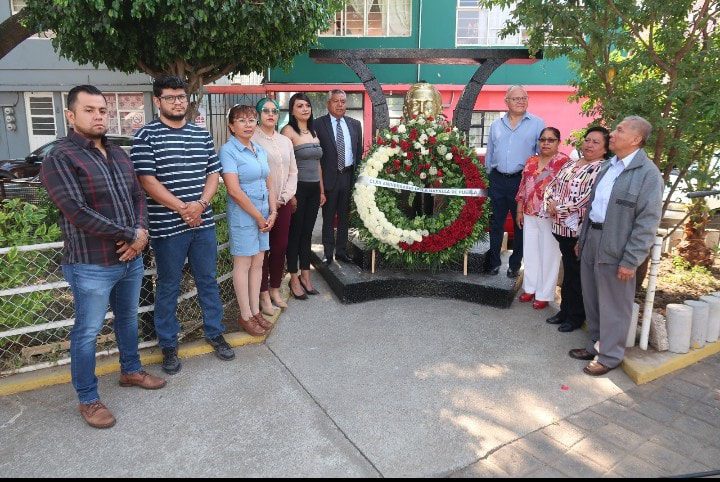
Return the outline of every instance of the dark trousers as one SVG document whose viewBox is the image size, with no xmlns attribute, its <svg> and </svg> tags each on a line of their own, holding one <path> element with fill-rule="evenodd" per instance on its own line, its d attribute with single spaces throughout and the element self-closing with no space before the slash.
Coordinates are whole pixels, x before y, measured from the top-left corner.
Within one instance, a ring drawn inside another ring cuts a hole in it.
<svg viewBox="0 0 720 482">
<path fill-rule="evenodd" d="M 312 234 L 320 204 L 320 182 L 304 182 L 298 181 L 296 193 L 297 207 L 291 218 L 288 237 L 287 260 L 288 272 L 295 274 L 298 270 L 298 258 L 300 263 L 300 270 L 310 270 L 310 261 Z"/>
<path fill-rule="evenodd" d="M 580 328 L 585 320 L 580 270 L 580 260 L 575 253 L 575 247 L 577 243 L 577 238 L 573 237 L 567 237 L 554 234 L 554 236 L 558 242 L 562 256 L 563 272 L 563 279 L 561 289 L 561 303 L 559 317 L 565 321 L 571 323 L 574 328 Z"/>
<path fill-rule="evenodd" d="M 517 210 L 517 204 L 515 197 L 518 191 L 521 179 L 521 174 L 510 177 L 504 176 L 494 169 L 489 176 L 489 185 L 488 192 L 492 208 L 492 215 L 490 223 L 490 248 L 486 257 L 486 267 L 491 268 L 499 267 L 501 263 L 500 253 L 503 237 L 505 221 L 509 210 L 511 214 L 514 224 L 513 252 L 509 260 L 509 268 L 516 270 L 520 268 L 523 255 L 523 238 L 522 229 L 517 224 L 516 218 Z"/>
<path fill-rule="evenodd" d="M 323 223 L 322 228 L 322 239 L 325 256 L 330 260 L 334 259 L 334 254 L 346 255 L 346 250 L 348 238 L 349 220 L 350 202 L 353 186 L 353 174 L 351 168 L 343 173 L 338 173 L 336 184 L 332 190 L 325 189 L 326 201 L 322 208 Z M 334 233 L 334 220 L 337 213 L 337 234 Z"/>
<path fill-rule="evenodd" d="M 267 291 L 269 287 L 275 288 L 279 288 L 283 277 L 285 265 L 285 260 L 288 243 L 289 230 L 292 213 L 292 209 L 289 203 L 278 208 L 277 218 L 273 227 L 269 234 L 270 249 L 266 251 L 263 266 L 261 286 L 261 291 Z"/>
</svg>

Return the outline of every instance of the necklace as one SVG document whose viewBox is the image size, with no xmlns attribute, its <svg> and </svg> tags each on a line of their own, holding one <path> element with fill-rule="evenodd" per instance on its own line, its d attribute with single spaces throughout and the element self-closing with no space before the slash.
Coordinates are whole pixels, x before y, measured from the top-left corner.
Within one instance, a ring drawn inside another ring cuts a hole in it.
<svg viewBox="0 0 720 482">
<path fill-rule="evenodd" d="M 300 133 L 303 135 L 311 133 L 309 132 L 311 131 L 307 130 L 300 129 Z"/>
</svg>

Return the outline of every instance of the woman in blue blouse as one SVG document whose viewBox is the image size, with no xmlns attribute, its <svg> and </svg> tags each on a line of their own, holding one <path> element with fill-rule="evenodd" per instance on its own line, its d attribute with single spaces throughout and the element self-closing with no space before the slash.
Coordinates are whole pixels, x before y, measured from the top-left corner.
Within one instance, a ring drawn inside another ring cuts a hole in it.
<svg viewBox="0 0 720 482">
<path fill-rule="evenodd" d="M 262 336 L 272 328 L 272 323 L 263 317 L 259 305 L 259 298 L 263 263 L 265 251 L 269 249 L 269 232 L 272 228 L 277 216 L 276 202 L 277 196 L 273 193 L 267 154 L 259 145 L 251 141 L 257 122 L 257 115 L 254 107 L 246 105 L 236 105 L 228 112 L 228 127 L 232 135 L 219 151 L 219 157 L 223 167 L 222 176 L 228 193 L 227 212 L 230 235 L 230 250 L 233 257 L 233 282 L 240 311 L 239 325 L 252 336 Z"/>
</svg>

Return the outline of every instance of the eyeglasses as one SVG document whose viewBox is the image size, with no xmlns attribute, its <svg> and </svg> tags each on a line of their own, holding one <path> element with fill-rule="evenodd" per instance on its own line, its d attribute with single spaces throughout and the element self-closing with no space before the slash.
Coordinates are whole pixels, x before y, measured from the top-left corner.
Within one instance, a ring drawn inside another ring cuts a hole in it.
<svg viewBox="0 0 720 482">
<path fill-rule="evenodd" d="M 508 97 L 507 100 L 514 102 L 523 102 L 528 100 L 528 98 L 527 96 L 524 96 L 520 97 Z"/>
<path fill-rule="evenodd" d="M 232 122 L 236 122 L 242 124 L 253 124 L 257 123 L 257 119 L 255 118 L 237 118 Z"/>
<path fill-rule="evenodd" d="M 189 98 L 187 94 L 184 94 L 180 95 L 168 95 L 159 97 L 160 99 L 165 101 L 169 103 L 183 103 L 187 102 Z"/>
<path fill-rule="evenodd" d="M 538 139 L 540 143 L 553 143 L 559 140 L 560 139 L 554 138 L 546 138 L 542 137 Z"/>
<path fill-rule="evenodd" d="M 262 113 L 266 114 L 277 115 L 279 111 L 277 109 L 269 108 L 263 108 L 262 111 Z"/>
</svg>

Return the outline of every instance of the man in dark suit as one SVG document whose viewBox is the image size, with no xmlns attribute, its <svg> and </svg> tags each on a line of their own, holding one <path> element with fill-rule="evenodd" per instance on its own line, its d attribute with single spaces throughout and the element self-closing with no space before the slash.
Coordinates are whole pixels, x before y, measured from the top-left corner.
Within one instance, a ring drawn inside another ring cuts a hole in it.
<svg viewBox="0 0 720 482">
<path fill-rule="evenodd" d="M 322 239 L 325 257 L 322 263 L 329 264 L 335 259 L 350 262 L 346 249 L 348 236 L 350 204 L 354 181 L 354 173 L 357 165 L 361 160 L 363 150 L 362 127 L 359 121 L 346 116 L 346 93 L 341 90 L 331 90 L 327 105 L 329 114 L 319 117 L 316 122 L 317 133 L 323 152 L 321 162 L 324 190 L 326 201 L 322 208 L 323 223 L 322 230 Z M 338 219 L 336 236 L 334 232 L 334 219 L 337 214 Z"/>
</svg>

